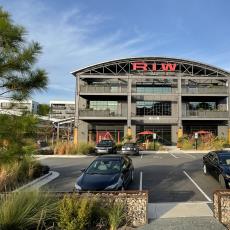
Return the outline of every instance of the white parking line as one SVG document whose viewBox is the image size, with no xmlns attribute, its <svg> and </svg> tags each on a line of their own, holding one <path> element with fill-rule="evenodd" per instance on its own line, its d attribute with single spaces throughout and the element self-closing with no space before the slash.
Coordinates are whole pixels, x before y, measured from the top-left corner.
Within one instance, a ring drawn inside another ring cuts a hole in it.
<svg viewBox="0 0 230 230">
<path fill-rule="evenodd" d="M 142 191 L 142 180 L 143 174 L 141 170 L 140 175 L 140 183 L 139 190 Z"/>
<path fill-rule="evenodd" d="M 180 158 L 171 153 L 168 153 L 175 158 Z"/>
<path fill-rule="evenodd" d="M 183 170 L 183 172 L 190 180 L 197 188 L 205 197 L 210 203 L 212 201 L 209 197 L 198 185 L 188 174 L 187 172 Z"/>
<path fill-rule="evenodd" d="M 196 157 L 188 153 L 184 153 L 184 155 L 190 156 L 191 158 L 196 159 Z"/>
</svg>

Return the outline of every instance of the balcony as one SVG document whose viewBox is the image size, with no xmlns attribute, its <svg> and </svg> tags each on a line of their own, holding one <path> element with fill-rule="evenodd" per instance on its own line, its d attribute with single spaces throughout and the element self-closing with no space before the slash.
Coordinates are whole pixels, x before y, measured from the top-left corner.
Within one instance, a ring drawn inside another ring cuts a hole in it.
<svg viewBox="0 0 230 230">
<path fill-rule="evenodd" d="M 127 87 L 117 86 L 118 87 L 114 86 L 115 87 L 111 86 L 97 86 L 99 85 L 92 86 L 89 85 L 85 86 L 80 86 L 80 93 L 91 93 L 89 94 L 96 93 L 127 93 Z"/>
<path fill-rule="evenodd" d="M 191 118 L 226 118 L 227 120 L 228 116 L 228 111 L 220 111 L 204 110 L 187 110 L 182 112 L 182 116 L 188 118 L 188 117 Z"/>
<path fill-rule="evenodd" d="M 64 106 L 59 106 L 51 105 L 51 108 L 54 110 L 66 110 L 66 107 Z"/>
<path fill-rule="evenodd" d="M 136 87 L 132 89 L 133 94 L 134 93 L 141 94 L 174 94 L 178 93 L 178 89 L 177 88 L 167 87 Z"/>
<path fill-rule="evenodd" d="M 86 109 L 84 110 L 79 110 L 79 116 L 82 117 L 127 117 L 127 114 L 121 113 L 117 112 L 119 111 L 102 110 L 92 110 Z"/>
<path fill-rule="evenodd" d="M 202 87 L 199 87 L 195 88 L 182 88 L 182 94 L 227 94 L 228 92 L 228 88 L 226 87 L 217 87 L 207 88 L 209 87 L 205 88 L 204 87 L 200 88 Z"/>
</svg>

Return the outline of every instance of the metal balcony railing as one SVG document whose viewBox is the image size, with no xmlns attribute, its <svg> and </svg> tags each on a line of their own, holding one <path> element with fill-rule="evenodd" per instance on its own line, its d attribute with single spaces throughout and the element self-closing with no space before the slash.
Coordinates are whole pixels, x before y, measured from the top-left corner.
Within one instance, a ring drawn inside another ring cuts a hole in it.
<svg viewBox="0 0 230 230">
<path fill-rule="evenodd" d="M 118 117 L 127 116 L 127 114 L 125 115 L 124 113 L 120 113 L 116 111 L 104 110 L 89 110 L 85 109 L 87 110 L 79 110 L 79 116 L 86 117 Z"/>
<path fill-rule="evenodd" d="M 177 88 L 163 87 L 156 88 L 146 87 L 140 88 L 136 87 L 138 88 L 132 88 L 132 92 L 135 93 L 142 93 L 140 94 L 144 93 L 159 94 L 173 94 L 178 93 L 178 89 Z"/>
<path fill-rule="evenodd" d="M 187 111 L 183 111 L 182 114 L 183 117 L 193 117 L 210 118 L 227 118 L 228 116 L 228 111 L 219 111 L 203 110 L 185 110 Z"/>
<path fill-rule="evenodd" d="M 52 107 L 51 105 L 52 109 L 57 110 L 65 110 L 67 108 L 64 106 L 56 106 L 52 105 Z"/>
<path fill-rule="evenodd" d="M 182 94 L 226 94 L 228 93 L 228 89 L 225 87 L 219 87 L 207 88 L 209 87 L 205 88 L 198 87 L 196 88 L 182 88 Z"/>
<path fill-rule="evenodd" d="M 127 91 L 127 87 L 123 87 L 117 86 L 119 87 L 107 86 L 100 86 L 94 85 L 96 86 L 92 86 L 86 85 L 88 86 L 80 86 L 80 93 L 126 93 Z"/>
</svg>

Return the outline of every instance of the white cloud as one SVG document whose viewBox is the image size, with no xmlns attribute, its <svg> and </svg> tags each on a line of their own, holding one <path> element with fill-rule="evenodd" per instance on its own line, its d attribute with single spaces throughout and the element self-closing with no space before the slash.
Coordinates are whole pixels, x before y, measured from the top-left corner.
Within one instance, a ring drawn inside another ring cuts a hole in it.
<svg viewBox="0 0 230 230">
<path fill-rule="evenodd" d="M 99 62 L 118 58 L 122 58 L 130 56 L 138 56 L 149 50 L 162 46 L 166 43 L 171 42 L 169 38 L 157 36 L 153 37 L 150 33 L 143 33 L 135 28 L 130 35 L 123 30 L 118 28 L 109 29 L 107 23 L 112 19 L 100 15 L 96 15 L 81 9 L 76 6 L 74 9 L 59 11 L 48 6 L 48 4 L 33 0 L 21 1 L 8 0 L 3 2 L 3 6 L 12 14 L 13 18 L 17 23 L 25 26 L 29 33 L 29 38 L 40 42 L 43 47 L 43 53 L 39 60 L 39 66 L 45 68 L 49 74 L 49 84 L 46 100 L 48 100 L 56 94 L 60 99 L 61 95 L 65 99 L 72 99 L 74 96 L 74 77 L 70 76 L 70 72 L 78 68 Z M 37 100 L 45 96 L 36 94 Z M 155 40 L 147 43 L 151 45 L 145 45 L 150 39 Z"/>
</svg>

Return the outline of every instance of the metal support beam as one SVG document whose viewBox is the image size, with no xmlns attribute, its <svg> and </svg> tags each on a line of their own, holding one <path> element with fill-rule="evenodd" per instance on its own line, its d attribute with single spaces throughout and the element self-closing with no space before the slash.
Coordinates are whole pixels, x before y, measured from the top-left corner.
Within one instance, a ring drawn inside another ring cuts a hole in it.
<svg viewBox="0 0 230 230">
<path fill-rule="evenodd" d="M 128 79 L 128 92 L 127 96 L 128 98 L 128 102 L 127 117 L 127 126 L 128 128 L 131 127 L 131 109 L 132 105 L 131 103 L 132 87 L 132 81 L 130 77 Z"/>
<path fill-rule="evenodd" d="M 78 142 L 78 133 L 79 117 L 79 101 L 80 85 L 80 81 L 79 76 L 76 75 L 75 77 L 76 81 L 76 86 L 75 91 L 76 89 L 75 96 L 75 113 L 74 128 L 74 144 L 77 144 Z"/>
<path fill-rule="evenodd" d="M 228 142 L 230 145 L 230 80 L 227 81 L 228 87 L 228 96 L 227 101 L 228 109 L 227 107 L 228 111 Z"/>
<path fill-rule="evenodd" d="M 181 89 L 181 76 L 179 73 L 178 78 L 178 126 L 179 126 L 178 128 L 182 127 L 182 120 L 181 122 L 182 114 L 182 101 L 181 92 L 182 94 Z"/>
</svg>

